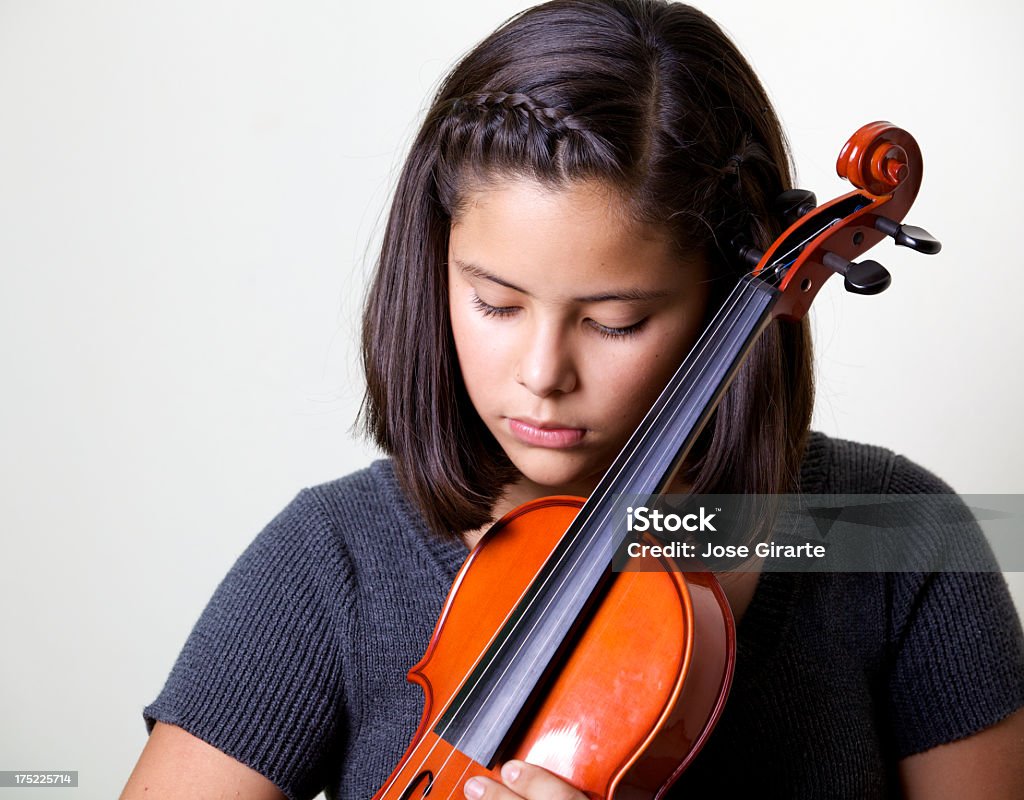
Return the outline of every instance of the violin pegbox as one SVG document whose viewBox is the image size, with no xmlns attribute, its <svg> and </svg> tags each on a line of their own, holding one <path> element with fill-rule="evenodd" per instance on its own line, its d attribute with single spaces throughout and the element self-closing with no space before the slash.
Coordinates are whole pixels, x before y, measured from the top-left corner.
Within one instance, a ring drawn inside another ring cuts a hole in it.
<svg viewBox="0 0 1024 800">
<path fill-rule="evenodd" d="M 922 157 L 916 141 L 908 132 L 882 120 L 862 126 L 842 148 L 836 166 L 839 176 L 850 181 L 856 190 L 816 207 L 813 193 L 797 189 L 785 193 L 776 201 L 775 210 L 790 225 L 764 253 L 746 246 L 739 253 L 754 269 L 754 275 L 778 289 L 782 294 L 775 306 L 775 316 L 797 320 L 805 314 L 819 289 L 831 274 L 842 274 L 846 290 L 859 294 L 876 294 L 888 287 L 892 279 L 887 269 L 874 260 L 855 261 L 885 237 L 923 254 L 936 254 L 941 248 L 940 242 L 923 228 L 900 224 L 919 191 L 922 175 Z"/>
</svg>

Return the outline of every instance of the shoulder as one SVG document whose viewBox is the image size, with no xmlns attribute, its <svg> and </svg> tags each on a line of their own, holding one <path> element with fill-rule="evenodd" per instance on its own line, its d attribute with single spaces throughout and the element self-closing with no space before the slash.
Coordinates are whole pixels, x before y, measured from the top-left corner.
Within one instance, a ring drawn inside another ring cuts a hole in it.
<svg viewBox="0 0 1024 800">
<path fill-rule="evenodd" d="M 852 441 L 830 436 L 818 431 L 811 431 L 805 451 L 801 477 L 802 492 L 811 493 L 836 494 L 952 494 L 953 490 L 942 478 L 909 458 L 883 446 Z"/>
<path fill-rule="evenodd" d="M 378 519 L 380 515 L 392 512 L 410 520 L 416 516 L 405 500 L 395 476 L 392 462 L 388 459 L 380 459 L 362 469 L 340 478 L 305 488 L 299 494 L 293 504 L 298 506 L 297 510 L 316 506 L 320 513 L 332 517 L 343 515 L 354 515 L 358 518 Z"/>
<path fill-rule="evenodd" d="M 291 797 L 314 796 L 336 770 L 339 748 L 361 724 L 365 698 L 394 677 L 398 682 L 421 654 L 458 564 L 460 545 L 429 537 L 399 491 L 389 461 L 379 461 L 348 476 L 302 489 L 257 535 L 221 581 L 188 638 L 158 698 L 142 711 L 149 732 L 158 721 L 178 727 L 265 776 Z"/>
<path fill-rule="evenodd" d="M 399 585 L 424 573 L 447 588 L 467 554 L 464 544 L 456 537 L 445 539 L 430 531 L 423 516 L 401 490 L 391 459 L 382 459 L 350 475 L 304 489 L 285 513 L 295 516 L 311 513 L 306 525 L 316 520 L 324 527 L 324 535 L 330 537 L 330 546 L 346 559 L 348 568 L 362 577 L 360 585 L 380 589 L 384 583 Z"/>
<path fill-rule="evenodd" d="M 374 514 L 394 503 L 399 495 L 390 461 L 382 459 L 374 462 L 368 466 L 342 477 L 302 488 L 271 522 L 270 526 L 290 525 L 294 527 L 307 528 L 314 527 L 341 513 Z"/>
<path fill-rule="evenodd" d="M 415 524 L 404 517 L 398 506 L 402 502 L 387 461 L 378 461 L 363 469 L 335 480 L 301 489 L 259 532 L 233 564 L 211 601 L 213 608 L 228 604 L 251 608 L 261 597 L 267 606 L 296 606 L 310 603 L 331 611 L 332 617 L 342 612 L 354 599 L 360 542 L 380 539 L 384 531 Z"/>
<path fill-rule="evenodd" d="M 857 585 L 862 592 L 860 608 L 880 621 L 891 728 L 898 754 L 902 757 L 968 736 L 1000 721 L 1024 702 L 1024 635 L 1003 578 L 982 531 L 967 507 L 946 481 L 919 463 L 884 446 L 849 441 L 812 431 L 804 459 L 803 491 L 839 495 L 888 495 L 893 503 L 886 502 L 887 516 L 874 518 L 870 525 L 879 545 L 887 543 L 906 561 L 896 560 L 875 576 L 866 573 L 861 581 L 833 581 L 838 585 Z M 927 569 L 908 565 L 931 564 Z"/>
<path fill-rule="evenodd" d="M 346 476 L 304 488 L 277 514 L 257 537 L 250 549 L 259 552 L 286 550 L 294 554 L 303 553 L 306 558 L 318 559 L 350 556 L 352 545 L 360 539 L 371 538 L 382 531 L 422 529 L 422 521 L 407 503 L 398 486 L 390 460 L 382 459 Z"/>
</svg>

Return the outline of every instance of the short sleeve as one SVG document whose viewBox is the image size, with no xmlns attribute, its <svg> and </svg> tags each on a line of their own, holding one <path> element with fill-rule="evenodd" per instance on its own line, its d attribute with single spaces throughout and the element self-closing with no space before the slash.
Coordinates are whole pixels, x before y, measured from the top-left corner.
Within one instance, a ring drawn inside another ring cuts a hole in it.
<svg viewBox="0 0 1024 800">
<path fill-rule="evenodd" d="M 973 571 L 946 571 L 927 573 L 895 573 L 888 576 L 890 612 L 888 639 L 892 656 L 889 691 L 896 749 L 901 758 L 971 735 L 995 724 L 1024 705 L 1024 635 L 1009 590 L 980 528 L 975 524 L 958 526 L 959 538 L 955 546 L 969 553 Z M 897 493 L 953 493 L 950 487 L 930 473 L 902 457 L 895 458 L 891 483 Z"/>
<path fill-rule="evenodd" d="M 304 489 L 256 538 L 228 572 L 192 630 L 158 698 L 142 711 L 149 733 L 157 720 L 181 727 L 267 777 L 290 798 L 312 798 L 325 787 L 330 761 L 336 761 L 342 746 L 344 706 L 343 690 L 344 642 L 351 623 L 351 566 L 314 494 Z"/>
</svg>

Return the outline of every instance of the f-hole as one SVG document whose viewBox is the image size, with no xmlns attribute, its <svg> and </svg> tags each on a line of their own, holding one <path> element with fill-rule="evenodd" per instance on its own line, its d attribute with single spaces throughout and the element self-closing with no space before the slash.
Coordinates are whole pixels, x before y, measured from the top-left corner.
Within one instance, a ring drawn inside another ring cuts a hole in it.
<svg viewBox="0 0 1024 800">
<path fill-rule="evenodd" d="M 423 798 L 427 797 L 432 789 L 434 778 L 433 773 L 428 770 L 420 773 L 399 797 L 399 800 L 413 800 L 414 796 Z M 416 794 L 416 790 L 424 781 L 426 782 L 421 794 Z"/>
</svg>

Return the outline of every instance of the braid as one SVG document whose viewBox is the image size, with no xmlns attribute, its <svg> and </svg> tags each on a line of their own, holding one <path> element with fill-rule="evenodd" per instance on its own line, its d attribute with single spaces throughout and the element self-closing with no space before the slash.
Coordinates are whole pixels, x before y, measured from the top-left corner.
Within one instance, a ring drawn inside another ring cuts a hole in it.
<svg viewBox="0 0 1024 800">
<path fill-rule="evenodd" d="M 531 97 L 523 93 L 510 93 L 498 91 L 475 93 L 456 98 L 451 103 L 452 112 L 457 115 L 461 112 L 492 114 L 496 112 L 504 113 L 517 112 L 525 117 L 528 116 L 557 136 L 563 136 L 572 131 L 583 132 L 584 128 L 578 119 L 560 108 L 543 106 Z"/>
<path fill-rule="evenodd" d="M 449 192 L 458 182 L 454 176 L 462 167 L 486 172 L 492 170 L 546 177 L 557 181 L 592 170 L 595 165 L 605 165 L 608 173 L 615 169 L 616 158 L 613 145 L 589 124 L 585 117 L 575 114 L 566 107 L 546 104 L 525 93 L 498 91 L 482 91 L 459 95 L 442 102 L 435 108 L 441 172 L 438 176 L 442 203 L 450 214 L 458 191 Z"/>
</svg>

